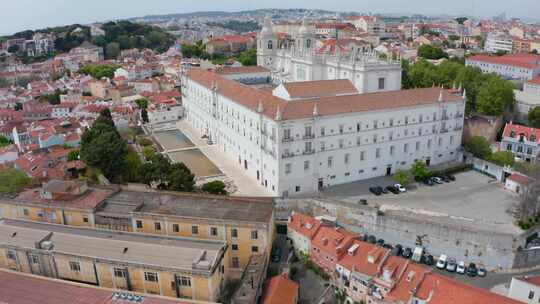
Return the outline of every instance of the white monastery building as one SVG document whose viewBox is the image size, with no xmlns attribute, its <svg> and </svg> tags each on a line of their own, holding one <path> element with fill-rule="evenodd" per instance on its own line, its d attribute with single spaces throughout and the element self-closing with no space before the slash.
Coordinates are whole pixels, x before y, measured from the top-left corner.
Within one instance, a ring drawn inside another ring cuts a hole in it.
<svg viewBox="0 0 540 304">
<path fill-rule="evenodd" d="M 278 34 L 273 29 L 271 19 L 267 17 L 258 38 L 257 58 L 258 64 L 271 70 L 273 81 L 277 83 L 289 82 L 340 79 L 349 79 L 356 87 L 360 93 L 398 90 L 401 89 L 401 67 L 399 61 L 385 60 L 379 59 L 376 53 L 367 45 L 351 44 L 351 48 L 344 48 L 342 44 L 336 43 L 330 48 L 318 47 L 314 29 L 305 18 L 302 25 L 293 40 L 278 40 Z"/>
<path fill-rule="evenodd" d="M 326 187 L 374 177 L 393 174 L 397 169 L 408 169 L 416 161 L 424 161 L 430 166 L 457 160 L 462 138 L 465 103 L 460 93 L 436 87 L 410 90 L 400 90 L 400 72 L 399 63 L 382 62 L 372 65 L 354 64 L 351 73 L 341 79 L 336 74 L 331 77 L 327 74 L 307 77 L 301 81 L 282 81 L 276 86 L 244 83 L 215 71 L 192 69 L 183 74 L 182 85 L 183 102 L 186 120 L 203 136 L 236 160 L 239 167 L 269 191 L 278 196 L 290 196 L 316 192 Z M 270 25 L 268 18 L 260 35 L 266 42 Z M 323 64 L 318 69 L 327 71 L 332 64 Z M 313 63 L 305 63 L 305 69 L 311 71 Z M 273 71 L 276 66 L 264 65 Z M 382 81 L 385 87 L 377 89 Z M 359 73 L 361 81 L 356 82 Z"/>
</svg>

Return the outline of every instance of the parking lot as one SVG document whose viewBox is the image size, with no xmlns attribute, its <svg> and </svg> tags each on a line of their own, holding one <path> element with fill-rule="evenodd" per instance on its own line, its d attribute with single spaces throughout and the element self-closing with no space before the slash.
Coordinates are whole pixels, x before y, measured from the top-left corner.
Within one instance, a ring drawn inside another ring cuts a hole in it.
<svg viewBox="0 0 540 304">
<path fill-rule="evenodd" d="M 376 186 L 386 187 L 396 182 L 390 177 L 383 177 L 332 187 L 323 192 L 323 196 L 338 198 L 345 201 L 357 202 L 361 199 L 366 199 L 370 205 L 375 204 L 380 206 L 381 210 L 405 211 L 432 216 L 445 216 L 466 221 L 482 222 L 493 225 L 494 229 L 500 229 L 505 232 L 520 233 L 520 229 L 513 224 L 513 217 L 511 213 L 518 196 L 504 189 L 502 184 L 491 178 L 475 171 L 469 171 L 455 175 L 456 181 L 430 186 L 422 184 L 416 184 L 408 188 L 407 193 L 395 194 L 390 193 L 377 196 L 369 192 L 369 187 Z"/>
</svg>

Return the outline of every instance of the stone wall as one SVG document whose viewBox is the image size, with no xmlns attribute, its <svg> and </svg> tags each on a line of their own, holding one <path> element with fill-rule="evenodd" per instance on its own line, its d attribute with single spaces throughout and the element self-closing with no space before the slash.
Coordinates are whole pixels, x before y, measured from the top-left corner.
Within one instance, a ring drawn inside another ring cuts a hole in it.
<svg viewBox="0 0 540 304">
<path fill-rule="evenodd" d="M 482 263 L 489 269 L 508 269 L 516 267 L 523 267 L 540 260 L 540 253 L 527 254 L 519 252 L 519 262 L 516 257 L 519 246 L 525 247 L 525 235 L 516 235 L 494 232 L 487 229 L 480 223 L 472 225 L 464 220 L 445 217 L 427 216 L 409 213 L 402 211 L 392 211 L 382 212 L 376 207 L 324 199 L 288 199 L 275 201 L 277 211 L 293 210 L 310 214 L 314 216 L 327 215 L 336 217 L 338 224 L 354 232 L 372 234 L 391 244 L 400 244 L 407 247 L 415 247 L 419 237 L 427 251 L 435 256 L 445 254 L 467 263 L 471 262 Z"/>
</svg>

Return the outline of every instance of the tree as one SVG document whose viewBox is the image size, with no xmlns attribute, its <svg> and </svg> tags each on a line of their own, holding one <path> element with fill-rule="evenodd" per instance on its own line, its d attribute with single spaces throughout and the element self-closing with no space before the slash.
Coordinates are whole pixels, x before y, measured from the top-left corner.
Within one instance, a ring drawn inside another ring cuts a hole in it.
<svg viewBox="0 0 540 304">
<path fill-rule="evenodd" d="M 440 48 L 436 47 L 426 44 L 423 45 L 418 48 L 418 56 L 426 59 L 437 60 L 443 58 L 448 58 L 448 54 L 447 54 Z"/>
<path fill-rule="evenodd" d="M 540 106 L 537 106 L 529 111 L 528 115 L 528 119 L 529 125 L 535 128 L 540 128 Z"/>
<path fill-rule="evenodd" d="M 204 184 L 201 188 L 202 191 L 207 192 L 211 194 L 223 195 L 227 194 L 227 191 L 225 190 L 226 186 L 224 182 L 218 180 L 216 181 L 209 182 Z"/>
<path fill-rule="evenodd" d="M 120 55 L 121 47 L 120 49 L 120 44 L 116 42 L 110 42 L 112 43 L 108 43 L 105 48 L 105 57 L 108 59 L 115 59 Z"/>
<path fill-rule="evenodd" d="M 137 105 L 139 109 L 147 109 L 148 105 L 148 99 L 144 98 L 140 98 L 140 99 L 135 100 L 135 102 Z"/>
<path fill-rule="evenodd" d="M 122 176 L 122 170 L 125 168 L 124 157 L 127 152 L 127 143 L 120 135 L 114 126 L 110 115 L 110 111 L 106 108 L 100 115 L 92 127 L 83 134 L 81 142 L 80 158 L 88 165 L 97 168 L 109 179 L 117 182 Z"/>
<path fill-rule="evenodd" d="M 498 116 L 503 114 L 504 111 L 512 110 L 515 102 L 514 87 L 512 83 L 504 80 L 497 76 L 490 76 L 487 82 L 480 87 L 477 98 L 477 109 L 481 114 Z"/>
<path fill-rule="evenodd" d="M 100 79 L 105 77 L 110 79 L 114 77 L 114 75 L 115 71 L 120 67 L 116 65 L 102 64 L 88 64 L 79 70 L 79 72 L 88 75 L 90 75 L 96 79 Z"/>
<path fill-rule="evenodd" d="M 242 65 L 247 66 L 253 66 L 257 65 L 257 53 L 256 48 L 252 48 L 240 54 L 239 58 L 238 56 L 238 60 Z"/>
<path fill-rule="evenodd" d="M 145 159 L 149 161 L 153 158 L 156 153 L 155 149 L 151 146 L 145 146 L 143 149 L 143 155 L 145 158 Z"/>
<path fill-rule="evenodd" d="M 74 161 L 78 160 L 80 155 L 80 151 L 78 150 L 73 150 L 69 152 L 67 156 L 67 160 L 70 161 Z"/>
<path fill-rule="evenodd" d="M 487 139 L 481 136 L 474 136 L 467 142 L 466 142 L 464 146 L 465 150 L 471 153 L 476 157 L 482 159 L 487 159 L 491 156 L 492 152 L 491 147 Z"/>
<path fill-rule="evenodd" d="M 496 164 L 500 166 L 513 166 L 515 162 L 515 159 L 513 153 L 509 151 L 497 151 L 489 156 L 488 160 L 491 162 Z"/>
<path fill-rule="evenodd" d="M 8 138 L 2 135 L 0 135 L 0 147 L 4 147 L 9 145 L 12 144 L 11 140 Z"/>
<path fill-rule="evenodd" d="M 394 175 L 394 179 L 399 183 L 404 186 L 407 186 L 411 181 L 411 176 L 409 172 L 404 170 L 398 169 L 395 173 Z"/>
<path fill-rule="evenodd" d="M 183 163 L 174 163 L 170 168 L 169 172 L 167 176 L 167 189 L 175 191 L 182 191 L 189 192 L 193 191 L 195 183 L 194 178 L 195 177 L 187 166 Z"/>
<path fill-rule="evenodd" d="M 148 113 L 146 109 L 142 109 L 141 112 L 141 118 L 143 122 L 144 123 L 148 123 L 149 121 Z"/>
<path fill-rule="evenodd" d="M 140 175 L 141 171 L 142 163 L 141 159 L 138 153 L 130 147 L 128 147 L 127 152 L 124 157 L 125 169 L 123 172 L 123 180 L 129 182 L 139 182 L 141 178 Z"/>
<path fill-rule="evenodd" d="M 161 154 L 154 153 L 148 160 L 150 161 L 146 163 L 141 167 L 141 181 L 150 186 L 156 184 L 159 189 L 167 189 L 167 177 L 171 169 L 171 165 L 169 159 Z"/>
<path fill-rule="evenodd" d="M 414 178 L 418 181 L 422 181 L 429 177 L 430 174 L 426 164 L 422 161 L 416 161 L 412 166 L 410 170 L 410 172 Z"/>
<path fill-rule="evenodd" d="M 0 193 L 15 193 L 19 192 L 29 185 L 30 185 L 32 181 L 30 177 L 24 172 L 20 170 L 12 168 L 0 171 Z"/>
</svg>

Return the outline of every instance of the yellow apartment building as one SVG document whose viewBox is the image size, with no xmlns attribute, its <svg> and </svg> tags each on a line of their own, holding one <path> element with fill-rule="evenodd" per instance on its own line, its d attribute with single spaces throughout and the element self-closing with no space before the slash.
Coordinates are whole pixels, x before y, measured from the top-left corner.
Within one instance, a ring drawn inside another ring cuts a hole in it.
<svg viewBox="0 0 540 304">
<path fill-rule="evenodd" d="M 168 236 L 149 235 L 73 227 L 63 225 L 4 219 L 0 223 L 0 267 L 16 271 L 110 288 L 157 295 L 203 301 L 216 301 L 220 295 L 224 277 L 224 258 L 227 247 L 225 241 L 213 240 L 201 240 Z"/>
</svg>

